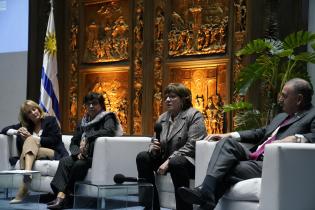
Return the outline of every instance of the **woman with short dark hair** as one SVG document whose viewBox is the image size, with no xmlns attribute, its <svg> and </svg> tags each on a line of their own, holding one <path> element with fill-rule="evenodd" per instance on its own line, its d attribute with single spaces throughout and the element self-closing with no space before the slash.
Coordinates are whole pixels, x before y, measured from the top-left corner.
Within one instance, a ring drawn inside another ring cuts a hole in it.
<svg viewBox="0 0 315 210">
<path fill-rule="evenodd" d="M 109 112 L 105 111 L 104 99 L 102 95 L 97 93 L 92 92 L 87 94 L 83 100 L 86 107 L 87 111 L 78 126 L 71 140 L 70 148 L 71 156 L 61 159 L 58 166 L 56 173 L 51 183 L 51 187 L 56 195 L 56 199 L 47 204 L 47 208 L 52 209 L 60 209 L 64 208 L 65 200 L 70 193 L 73 193 L 74 187 L 74 183 L 77 181 L 82 181 L 85 177 L 92 164 L 93 153 L 95 140 L 99 137 L 104 136 L 118 136 L 122 135 L 122 131 L 121 126 L 116 116 L 113 112 Z"/>
<path fill-rule="evenodd" d="M 154 185 L 154 192 L 153 209 L 155 210 L 160 209 L 158 194 L 155 184 L 154 172 L 162 175 L 170 171 L 175 190 L 176 208 L 182 210 L 191 210 L 193 205 L 187 205 L 177 194 L 176 189 L 183 186 L 189 187 L 189 179 L 194 177 L 195 169 L 194 163 L 195 155 L 195 142 L 202 139 L 207 135 L 203 117 L 199 111 L 192 107 L 192 100 L 191 91 L 181 83 L 170 83 L 166 88 L 164 92 L 164 100 L 167 111 L 162 114 L 157 121 L 157 125 L 162 128 L 160 135 L 160 139 L 153 139 L 148 151 L 145 151 L 138 154 L 136 159 L 139 178 L 144 178 Z M 149 208 L 151 206 L 145 206 Z"/>
</svg>

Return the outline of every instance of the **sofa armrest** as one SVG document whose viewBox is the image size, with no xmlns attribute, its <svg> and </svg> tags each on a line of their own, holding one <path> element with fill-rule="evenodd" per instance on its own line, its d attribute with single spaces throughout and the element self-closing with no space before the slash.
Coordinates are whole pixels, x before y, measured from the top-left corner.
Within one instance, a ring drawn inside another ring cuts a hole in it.
<svg viewBox="0 0 315 210">
<path fill-rule="evenodd" d="M 315 183 L 314 179 L 315 169 L 314 165 L 315 161 L 315 144 L 278 143 L 280 144 L 271 144 L 266 146 L 263 168 L 260 204 L 260 210 L 270 210 L 274 209 L 279 210 L 294 210 L 298 209 L 303 210 L 309 210 L 314 209 L 314 199 Z"/>
<path fill-rule="evenodd" d="M 73 136 L 71 135 L 62 135 L 62 141 L 69 155 L 71 154 L 70 151 L 70 147 L 69 149 L 71 142 L 71 140 Z"/>
<path fill-rule="evenodd" d="M 206 171 L 211 157 L 214 149 L 217 142 L 211 142 L 203 140 L 196 142 L 196 148 L 195 167 L 195 186 L 200 186 L 202 183 L 206 175 Z"/>
<path fill-rule="evenodd" d="M 11 168 L 10 161 L 9 163 L 9 158 L 14 156 L 18 156 L 18 153 L 16 147 L 16 136 L 9 136 L 1 134 L 0 135 L 0 151 L 1 149 L 0 156 L 0 170 L 7 170 Z"/>
<path fill-rule="evenodd" d="M 211 142 L 203 140 L 196 142 L 196 150 L 195 169 L 195 185 L 196 187 L 201 185 L 206 175 L 207 167 L 217 142 Z M 245 143 L 241 143 L 244 147 L 249 148 L 250 148 L 254 145 L 253 144 Z"/>
<path fill-rule="evenodd" d="M 139 152 L 147 150 L 151 141 L 151 137 L 127 137 L 123 136 L 121 137 L 101 137 L 97 139 L 95 143 L 94 150 L 93 160 L 91 174 L 91 182 L 95 184 L 114 184 L 113 178 L 115 174 L 120 173 L 132 177 L 138 177 L 136 162 L 136 157 Z"/>
<path fill-rule="evenodd" d="M 0 135 L 0 146 L 1 150 L 0 155 L 0 170 L 8 170 L 10 167 L 9 159 L 10 153 L 8 136 L 1 134 Z"/>
</svg>

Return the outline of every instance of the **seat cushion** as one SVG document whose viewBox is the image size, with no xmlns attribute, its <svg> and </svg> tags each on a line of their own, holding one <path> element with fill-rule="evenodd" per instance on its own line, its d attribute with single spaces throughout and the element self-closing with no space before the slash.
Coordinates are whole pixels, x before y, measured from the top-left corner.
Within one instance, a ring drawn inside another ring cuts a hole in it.
<svg viewBox="0 0 315 210">
<path fill-rule="evenodd" d="M 31 170 L 39 171 L 41 174 L 41 176 L 54 176 L 56 172 L 59 162 L 60 161 L 54 160 L 37 160 L 34 162 L 33 169 Z M 15 169 L 17 170 L 20 169 L 20 164 L 18 160 L 14 168 Z"/>
<path fill-rule="evenodd" d="M 228 190 L 229 191 L 225 193 L 224 196 L 225 199 L 243 201 L 257 201 L 258 203 L 260 196 L 261 182 L 261 178 L 254 178 L 246 180 L 237 183 Z"/>
</svg>

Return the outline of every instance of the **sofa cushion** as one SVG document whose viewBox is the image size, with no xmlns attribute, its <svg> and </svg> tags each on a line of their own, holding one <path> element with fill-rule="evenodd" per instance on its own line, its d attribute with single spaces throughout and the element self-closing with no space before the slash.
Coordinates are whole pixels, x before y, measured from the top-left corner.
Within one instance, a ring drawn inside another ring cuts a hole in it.
<svg viewBox="0 0 315 210">
<path fill-rule="evenodd" d="M 40 171 L 42 176 L 54 176 L 56 172 L 59 162 L 60 161 L 54 160 L 41 160 L 39 161 L 35 161 L 35 163 L 33 167 L 33 171 L 34 170 Z"/>
<path fill-rule="evenodd" d="M 37 160 L 34 162 L 33 169 L 31 170 L 39 171 L 41 174 L 41 176 L 54 176 L 56 172 L 59 162 L 60 161 L 54 160 Z M 15 170 L 19 170 L 20 168 L 20 161 L 17 161 L 17 162 L 14 168 Z"/>
<path fill-rule="evenodd" d="M 237 183 L 233 186 L 232 186 L 228 192 L 224 194 L 224 198 L 226 199 L 242 201 L 259 201 L 261 185 L 261 178 L 253 178 L 251 179 L 245 180 Z"/>
</svg>

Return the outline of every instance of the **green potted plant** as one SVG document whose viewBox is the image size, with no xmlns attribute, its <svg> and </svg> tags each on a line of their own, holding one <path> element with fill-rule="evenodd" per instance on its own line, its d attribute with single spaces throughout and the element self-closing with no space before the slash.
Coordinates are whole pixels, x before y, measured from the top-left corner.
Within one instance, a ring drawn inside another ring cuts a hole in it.
<svg viewBox="0 0 315 210">
<path fill-rule="evenodd" d="M 264 118 L 265 123 L 275 115 L 277 108 L 277 100 L 279 91 L 281 90 L 286 81 L 292 78 L 297 77 L 303 78 L 309 80 L 309 77 L 305 67 L 307 62 L 315 63 L 315 33 L 304 31 L 299 31 L 286 36 L 283 41 L 266 39 L 257 39 L 250 42 L 243 48 L 236 53 L 236 56 L 255 56 L 254 62 L 244 67 L 240 72 L 236 80 L 236 91 L 243 99 L 251 86 L 259 81 L 264 90 L 265 104 L 259 115 L 255 114 L 250 116 Z M 244 120 L 248 120 L 253 121 L 253 119 L 249 119 L 246 112 L 252 112 L 257 113 L 252 106 L 241 106 L 242 101 L 226 106 L 225 111 L 234 111 L 235 115 L 234 120 L 244 115 Z M 311 51 L 306 51 L 306 47 L 309 43 L 311 47 Z M 234 129 L 238 129 L 236 123 Z M 257 122 L 260 120 L 254 120 Z"/>
</svg>

